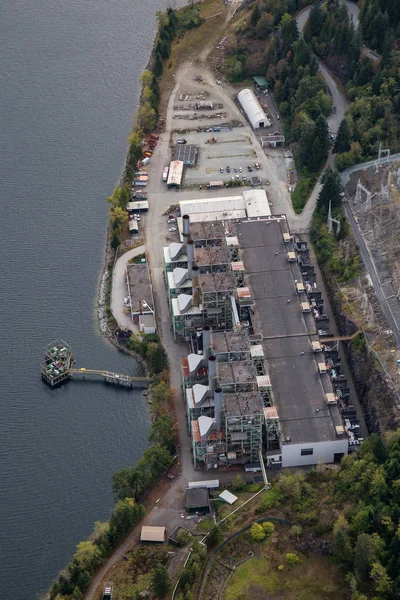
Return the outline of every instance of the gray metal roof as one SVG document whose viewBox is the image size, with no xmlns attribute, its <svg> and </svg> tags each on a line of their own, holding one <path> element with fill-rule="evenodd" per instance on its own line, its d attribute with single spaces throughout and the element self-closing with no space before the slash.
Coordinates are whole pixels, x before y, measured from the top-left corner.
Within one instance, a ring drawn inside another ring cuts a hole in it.
<svg viewBox="0 0 400 600">
<path fill-rule="evenodd" d="M 326 392 L 332 391 L 329 376 L 319 374 L 316 355 L 312 354 L 311 335 L 315 330 L 315 324 L 311 315 L 302 313 L 300 303 L 306 299 L 306 294 L 297 295 L 295 280 L 302 281 L 300 270 L 297 263 L 290 263 L 287 258 L 288 245 L 283 240 L 283 233 L 288 231 L 285 219 L 281 219 L 279 223 L 275 220 L 265 221 L 242 222 L 236 226 L 243 251 L 243 261 L 249 276 L 249 284 L 255 304 L 254 326 L 259 328 L 263 338 L 262 343 L 279 416 L 284 443 L 302 443 L 336 440 L 335 426 L 341 424 L 338 406 L 328 406 L 326 400 Z"/>
<path fill-rule="evenodd" d="M 191 163 L 189 164 L 194 164 L 196 160 L 197 150 L 197 146 L 190 144 L 176 144 L 174 148 L 174 160 L 180 160 L 186 164 Z"/>
</svg>

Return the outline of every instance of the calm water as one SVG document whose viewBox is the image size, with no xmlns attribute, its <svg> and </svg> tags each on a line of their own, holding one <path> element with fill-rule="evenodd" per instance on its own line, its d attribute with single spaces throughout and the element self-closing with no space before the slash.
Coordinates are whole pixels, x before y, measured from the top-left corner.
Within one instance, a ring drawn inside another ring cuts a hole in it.
<svg viewBox="0 0 400 600">
<path fill-rule="evenodd" d="M 1 331 L 0 338 L 0 580 L 6 600 L 33 600 L 41 594 L 72 555 L 76 543 L 88 535 L 95 520 L 107 520 L 113 503 L 110 481 L 113 472 L 136 461 L 146 446 L 150 415 L 139 392 L 117 390 L 98 383 L 73 382 L 53 392 L 40 381 L 38 367 L 45 344 L 60 336 L 71 344 L 79 366 L 103 368 L 134 374 L 139 372 L 138 365 L 115 350 L 96 332 L 95 301 L 103 258 L 107 212 L 106 200 L 120 176 L 126 149 L 125 144 L 138 98 L 140 73 L 146 65 L 155 29 L 155 11 L 168 5 L 165 0 L 4 0 L 0 5 L 0 175 L 1 187 L 0 220 Z"/>
</svg>

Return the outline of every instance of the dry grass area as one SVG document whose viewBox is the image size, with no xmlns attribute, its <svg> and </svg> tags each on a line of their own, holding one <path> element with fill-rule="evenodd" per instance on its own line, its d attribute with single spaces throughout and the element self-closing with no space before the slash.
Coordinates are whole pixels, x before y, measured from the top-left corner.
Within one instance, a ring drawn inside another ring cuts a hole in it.
<svg viewBox="0 0 400 600">
<path fill-rule="evenodd" d="M 165 117 L 168 101 L 175 84 L 175 80 L 174 76 L 179 66 L 188 61 L 194 63 L 205 49 L 208 44 L 213 45 L 218 40 L 222 33 L 228 12 L 227 6 L 225 5 L 224 0 L 206 0 L 200 4 L 200 15 L 207 20 L 199 27 L 185 32 L 183 36 L 175 40 L 172 45 L 171 56 L 164 62 L 164 72 L 159 82 L 161 94 L 160 109 L 160 116 Z M 213 15 L 219 15 L 214 18 Z"/>
<path fill-rule="evenodd" d="M 262 546 L 261 556 L 252 558 L 237 568 L 228 585 L 223 596 L 224 600 L 244 600 L 249 598 L 256 600 L 278 599 L 283 600 L 325 600 L 331 598 L 337 600 L 344 600 L 349 597 L 347 585 L 343 582 L 341 574 L 329 561 L 327 557 L 297 553 L 301 561 L 295 566 L 286 565 L 284 558 L 285 550 L 290 551 L 289 547 L 280 552 L 275 549 L 272 544 Z M 279 565 L 284 565 L 284 570 L 278 570 Z"/>
<path fill-rule="evenodd" d="M 218 561 L 214 561 L 204 594 L 204 600 L 212 600 L 217 597 L 227 600 L 267 600 L 271 599 L 288 600 L 330 600 L 345 600 L 349 598 L 349 588 L 338 568 L 330 562 L 329 557 L 307 552 L 301 552 L 296 548 L 294 538 L 290 534 L 289 526 L 275 523 L 275 530 L 272 537 L 261 542 L 254 542 L 251 538 L 249 530 L 227 544 L 218 555 Z M 289 565 L 284 558 L 287 553 L 295 553 L 300 561 L 294 566 Z M 236 567 L 228 582 L 232 567 Z"/>
</svg>

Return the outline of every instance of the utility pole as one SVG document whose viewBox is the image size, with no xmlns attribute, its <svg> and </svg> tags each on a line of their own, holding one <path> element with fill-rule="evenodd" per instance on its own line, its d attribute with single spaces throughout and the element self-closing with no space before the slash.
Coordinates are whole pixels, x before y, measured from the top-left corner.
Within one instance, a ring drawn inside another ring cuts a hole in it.
<svg viewBox="0 0 400 600">
<path fill-rule="evenodd" d="M 381 160 L 385 155 L 388 159 L 390 156 L 390 149 L 382 149 L 382 145 L 380 141 L 379 146 L 377 163 L 376 161 L 375 165 L 375 172 L 377 173 L 379 172 L 379 168 L 381 165 Z"/>
<path fill-rule="evenodd" d="M 333 223 L 337 224 L 336 236 L 338 236 L 340 232 L 340 220 L 332 218 L 331 203 L 331 198 L 329 201 L 328 220 L 327 218 L 328 232 L 331 234 L 333 230 Z"/>
</svg>

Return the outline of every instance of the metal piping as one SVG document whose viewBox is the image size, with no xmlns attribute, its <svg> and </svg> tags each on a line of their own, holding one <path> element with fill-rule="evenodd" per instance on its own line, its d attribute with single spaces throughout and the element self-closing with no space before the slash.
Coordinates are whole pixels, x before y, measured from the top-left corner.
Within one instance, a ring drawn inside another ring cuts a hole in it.
<svg viewBox="0 0 400 600">
<path fill-rule="evenodd" d="M 217 363 L 215 356 L 209 356 L 208 361 L 208 376 L 209 394 L 211 398 L 214 394 L 214 392 L 216 385 Z"/>
<path fill-rule="evenodd" d="M 199 271 L 199 267 L 195 265 L 192 268 L 192 276 L 193 298 L 193 306 L 198 307 L 200 303 L 200 286 Z"/>
<path fill-rule="evenodd" d="M 211 327 L 207 325 L 206 324 L 203 328 L 202 336 L 203 340 L 203 355 L 205 363 L 206 365 L 210 354 L 211 338 Z"/>
<path fill-rule="evenodd" d="M 222 389 L 220 388 L 216 388 L 214 392 L 214 400 L 215 416 L 216 428 L 219 433 L 222 429 L 222 416 L 223 402 L 223 398 Z"/>
<path fill-rule="evenodd" d="M 188 278 L 191 279 L 192 277 L 192 271 L 194 259 L 194 252 L 195 246 L 193 241 L 189 239 L 187 242 L 187 248 L 188 268 L 187 266 L 188 274 Z"/>
</svg>

